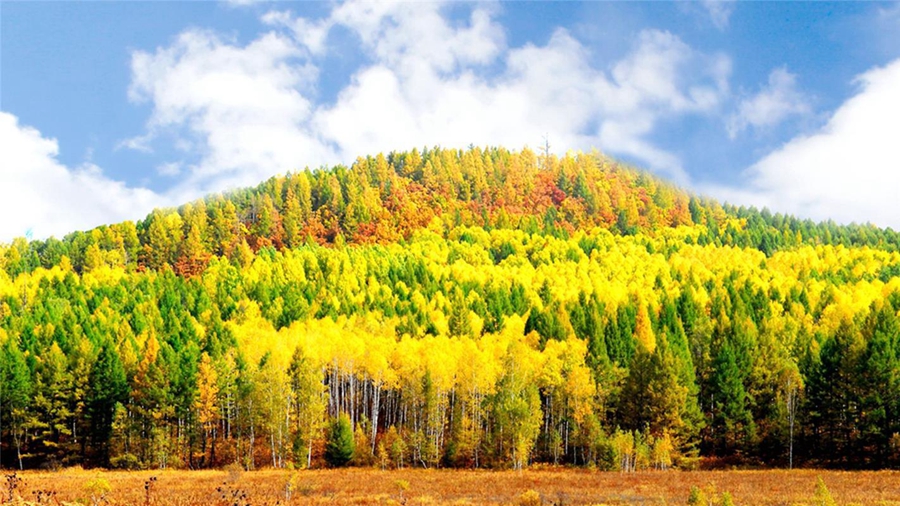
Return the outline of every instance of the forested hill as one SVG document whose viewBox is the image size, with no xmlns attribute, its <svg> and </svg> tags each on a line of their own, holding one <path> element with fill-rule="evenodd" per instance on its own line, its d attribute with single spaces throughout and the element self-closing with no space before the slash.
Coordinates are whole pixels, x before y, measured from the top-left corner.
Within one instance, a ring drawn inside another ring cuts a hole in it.
<svg viewBox="0 0 900 506">
<path fill-rule="evenodd" d="M 125 222 L 51 240 L 0 245 L 0 466 L 30 467 L 78 464 L 136 468 L 162 467 L 375 465 L 386 467 L 519 467 L 541 462 L 630 470 L 716 463 L 871 467 L 900 466 L 900 240 L 895 232 L 868 226 L 836 226 L 718 205 L 596 155 L 542 157 L 528 151 L 436 150 L 360 159 L 352 166 L 275 177 L 260 186 L 153 213 L 139 224 Z"/>
<path fill-rule="evenodd" d="M 661 229 L 698 225 L 697 243 L 755 248 L 767 254 L 802 244 L 819 245 L 871 246 L 888 251 L 900 250 L 900 234 L 868 225 L 839 226 L 832 223 L 819 223 L 744 207 L 722 206 L 714 200 L 697 197 L 646 173 L 628 168 L 600 155 L 539 156 L 527 149 L 517 153 L 501 149 L 475 149 L 466 151 L 437 149 L 360 158 L 351 166 L 294 173 L 270 179 L 259 186 L 209 197 L 174 210 L 158 210 L 137 224 L 126 222 L 68 235 L 63 240 L 27 241 L 20 239 L 7 246 L 0 245 L 0 264 L 11 276 L 40 267 L 50 268 L 66 255 L 76 271 L 104 264 L 158 269 L 167 263 L 179 274 L 197 274 L 212 256 L 243 257 L 270 245 L 278 250 L 300 246 L 310 241 L 325 244 L 341 241 L 351 244 L 388 243 L 410 238 L 414 231 L 428 227 L 444 234 L 455 226 L 513 229 L 568 238 L 577 230 L 606 229 L 618 235 L 657 234 Z"/>
</svg>

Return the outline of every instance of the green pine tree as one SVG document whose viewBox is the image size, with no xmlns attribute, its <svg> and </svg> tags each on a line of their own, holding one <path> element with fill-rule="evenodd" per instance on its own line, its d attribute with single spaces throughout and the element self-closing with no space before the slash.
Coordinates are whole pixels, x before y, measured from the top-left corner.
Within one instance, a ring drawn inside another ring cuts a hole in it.
<svg viewBox="0 0 900 506">
<path fill-rule="evenodd" d="M 128 391 L 128 386 L 124 370 L 116 350 L 109 344 L 104 344 L 92 369 L 90 375 L 87 404 L 92 430 L 92 443 L 96 452 L 96 457 L 101 465 L 108 465 L 110 454 L 110 441 L 112 434 L 114 416 L 117 403 L 125 403 Z"/>
<path fill-rule="evenodd" d="M 742 380 L 743 374 L 739 366 L 732 345 L 726 342 L 722 345 L 713 359 L 711 383 L 710 388 L 712 400 L 712 413 L 710 424 L 715 446 L 720 450 L 728 453 L 740 448 L 744 442 L 746 434 L 751 431 L 752 417 L 747 405 L 747 394 Z"/>
<path fill-rule="evenodd" d="M 341 467 L 347 465 L 354 456 L 355 449 L 354 436 L 349 417 L 345 414 L 341 414 L 337 419 L 333 420 L 328 429 L 324 457 L 329 466 L 336 467 Z"/>
<path fill-rule="evenodd" d="M 22 429 L 25 418 L 25 411 L 29 404 L 31 385 L 29 371 L 22 352 L 13 339 L 7 339 L 0 349 L 0 441 L 2 443 L 3 431 L 7 430 L 11 433 L 17 452 L 18 468 L 23 469 L 21 455 Z"/>
</svg>

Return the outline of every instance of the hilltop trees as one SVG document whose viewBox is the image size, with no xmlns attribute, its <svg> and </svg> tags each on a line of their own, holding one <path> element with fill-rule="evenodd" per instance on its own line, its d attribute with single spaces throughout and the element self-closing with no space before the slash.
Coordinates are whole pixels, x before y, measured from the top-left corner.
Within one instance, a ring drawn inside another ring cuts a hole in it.
<svg viewBox="0 0 900 506">
<path fill-rule="evenodd" d="M 246 259 L 247 250 L 295 248 L 308 242 L 332 243 L 340 237 L 354 245 L 409 239 L 416 230 L 430 228 L 445 231 L 460 225 L 493 228 L 509 228 L 560 236 L 598 227 L 623 235 L 654 234 L 663 229 L 697 226 L 691 243 L 755 248 L 769 256 L 778 251 L 804 245 L 830 244 L 849 246 L 867 245 L 891 251 L 900 250 L 900 233 L 868 226 L 820 224 L 755 209 L 722 206 L 712 200 L 695 197 L 677 188 L 597 154 L 581 154 L 541 160 L 527 149 L 517 153 L 500 148 L 473 148 L 466 151 L 437 149 L 360 158 L 349 168 L 341 166 L 329 170 L 303 171 L 271 179 L 259 186 L 187 204 L 178 209 L 156 210 L 140 223 L 125 222 L 46 241 L 16 241 L 0 248 L 0 263 L 11 276 L 58 264 L 65 255 L 77 273 L 103 265 L 158 269 L 168 265 L 181 275 L 196 276 L 213 256 Z M 887 280 L 893 272 L 890 267 L 873 275 Z"/>
</svg>

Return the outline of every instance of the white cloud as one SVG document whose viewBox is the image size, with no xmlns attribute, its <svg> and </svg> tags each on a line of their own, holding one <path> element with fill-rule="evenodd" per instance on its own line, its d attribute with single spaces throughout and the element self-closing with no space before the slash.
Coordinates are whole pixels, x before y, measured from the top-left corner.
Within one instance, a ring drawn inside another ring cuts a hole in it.
<svg viewBox="0 0 900 506">
<path fill-rule="evenodd" d="M 730 118 L 727 125 L 729 135 L 732 139 L 748 127 L 760 129 L 777 125 L 791 116 L 809 114 L 812 110 L 809 101 L 806 96 L 797 89 L 796 82 L 796 76 L 783 68 L 777 68 L 770 73 L 767 85 L 755 96 L 745 99 L 739 104 L 737 113 Z"/>
<path fill-rule="evenodd" d="M 702 6 L 707 12 L 714 26 L 721 31 L 726 29 L 729 24 L 731 16 L 736 6 L 736 2 L 731 0 L 700 0 Z"/>
<path fill-rule="evenodd" d="M 834 219 L 839 222 L 868 222 L 900 230 L 900 145 L 897 141 L 897 134 L 900 130 L 900 59 L 886 66 L 873 69 L 858 77 L 859 92 L 840 106 L 821 130 L 812 135 L 798 137 L 764 157 L 746 171 L 747 189 L 707 188 L 711 193 L 734 202 L 751 204 L 818 220 Z"/>
<path fill-rule="evenodd" d="M 66 167 L 57 160 L 58 146 L 56 140 L 43 137 L 36 129 L 19 124 L 18 118 L 12 114 L 0 111 L 0 177 L 0 186 L 3 190 L 3 196 L 0 200 L 0 241 L 6 241 L 31 231 L 36 239 L 55 235 L 60 237 L 74 230 L 85 229 L 107 223 L 141 218 L 153 208 L 167 203 L 164 198 L 147 189 L 129 187 L 122 183 L 105 177 L 96 165 L 86 164 L 76 168 Z"/>
<path fill-rule="evenodd" d="M 272 11 L 265 14 L 261 19 L 263 23 L 276 27 L 286 27 L 292 31 L 295 39 L 299 42 L 313 55 L 321 55 L 324 51 L 328 33 L 333 25 L 332 19 L 324 19 L 314 22 L 301 18 L 296 18 L 288 11 Z"/>
<path fill-rule="evenodd" d="M 187 175 L 177 194 L 191 198 L 231 186 L 254 184 L 272 174 L 302 167 L 352 160 L 360 155 L 420 146 L 504 145 L 514 147 L 539 144 L 545 135 L 559 150 L 597 148 L 631 156 L 682 182 L 687 180 L 678 157 L 653 145 L 649 138 L 660 122 L 687 114 L 713 114 L 727 94 L 730 63 L 724 56 L 701 54 L 667 31 L 642 31 L 629 54 L 608 66 L 593 64 L 588 50 L 564 29 L 557 30 L 547 44 L 508 48 L 503 27 L 494 19 L 493 6 L 474 6 L 465 20 L 450 19 L 442 4 L 430 2 L 350 2 L 338 5 L 323 20 L 297 18 L 285 10 L 266 13 L 261 20 L 273 29 L 244 47 L 210 32 L 189 29 L 172 46 L 133 54 L 131 98 L 154 104 L 147 132 L 151 138 L 166 130 L 185 131 L 200 151 L 200 163 L 183 169 Z M 350 34 L 370 61 L 355 71 L 333 103 L 316 103 L 320 74 L 315 62 L 329 54 L 328 36 L 335 26 Z"/>
<path fill-rule="evenodd" d="M 558 147 L 588 149 L 595 147 L 635 157 L 668 176 L 683 182 L 687 180 L 677 157 L 653 146 L 647 139 L 661 119 L 681 114 L 711 112 L 726 92 L 730 66 L 724 57 L 700 55 L 667 31 L 648 30 L 640 33 L 631 53 L 613 65 L 610 73 L 591 65 L 589 51 L 564 29 L 558 29 L 546 45 L 506 49 L 501 28 L 492 22 L 487 11 L 475 9 L 468 27 L 454 31 L 433 5 L 418 18 L 406 11 L 348 16 L 340 9 L 335 15 L 357 29 L 365 48 L 375 55 L 375 64 L 358 72 L 333 107 L 322 109 L 316 117 L 319 130 L 350 154 L 422 145 L 502 144 L 512 146 L 538 143 L 545 133 Z M 499 76 L 488 79 L 478 77 L 477 67 L 494 63 L 503 69 Z M 431 40 L 425 33 L 442 34 Z"/>
<path fill-rule="evenodd" d="M 644 30 L 639 35 L 637 44 L 633 52 L 613 67 L 612 74 L 617 88 L 608 101 L 607 108 L 614 108 L 629 112 L 646 106 L 678 112 L 694 112 L 710 110 L 716 106 L 727 89 L 727 78 L 730 73 L 730 62 L 722 57 L 704 57 L 694 51 L 677 37 L 668 32 L 653 30 Z"/>
<path fill-rule="evenodd" d="M 503 28 L 491 18 L 490 7 L 480 6 L 473 9 L 467 25 L 453 27 L 441 10 L 443 6 L 437 2 L 370 2 L 358 1 L 345 3 L 336 8 L 332 14 L 334 22 L 353 30 L 360 38 L 364 48 L 385 64 L 400 71 L 410 77 L 424 69 L 447 73 L 471 65 L 484 65 L 492 62 L 505 47 Z"/>
<path fill-rule="evenodd" d="M 336 160 L 334 153 L 316 137 L 309 127 L 313 106 L 307 97 L 317 78 L 317 68 L 299 59 L 304 55 L 291 38 L 275 33 L 264 34 L 246 46 L 240 47 L 208 31 L 190 30 L 183 33 L 172 46 L 158 49 L 155 53 L 135 52 L 132 58 L 132 83 L 129 94 L 133 101 L 152 101 L 153 112 L 148 124 L 150 137 L 168 129 L 178 132 L 185 130 L 191 141 L 181 141 L 181 147 L 193 147 L 203 158 L 198 164 L 188 168 L 188 175 L 172 192 L 173 198 L 187 200 L 229 187 L 253 185 L 275 173 L 302 167 L 311 160 L 323 162 Z"/>
</svg>

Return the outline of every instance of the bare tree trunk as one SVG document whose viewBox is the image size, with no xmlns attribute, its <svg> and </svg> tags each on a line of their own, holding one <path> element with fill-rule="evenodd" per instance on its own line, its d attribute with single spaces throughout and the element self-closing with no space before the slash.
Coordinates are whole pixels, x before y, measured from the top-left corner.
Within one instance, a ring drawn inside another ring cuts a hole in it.
<svg viewBox="0 0 900 506">
<path fill-rule="evenodd" d="M 254 466 L 254 460 L 253 455 L 255 443 L 255 423 L 252 414 L 252 400 L 250 400 L 248 408 L 248 415 L 250 419 L 250 435 L 248 453 L 248 462 L 246 467 L 251 470 Z"/>
<path fill-rule="evenodd" d="M 23 464 L 21 452 L 21 439 L 18 430 L 14 429 L 14 440 L 16 447 L 17 457 L 19 466 L 19 470 L 22 471 L 23 469 Z"/>
<path fill-rule="evenodd" d="M 789 469 L 792 469 L 793 465 L 793 443 L 794 425 L 796 409 L 796 393 L 792 389 L 788 394 L 788 407 L 789 429 Z"/>
<path fill-rule="evenodd" d="M 371 410 L 372 428 L 371 444 L 373 453 L 375 451 L 379 412 L 379 406 L 381 389 L 380 382 L 373 385 L 374 390 Z"/>
<path fill-rule="evenodd" d="M 272 459 L 272 464 L 274 468 L 278 468 L 277 457 L 276 459 L 275 440 L 275 432 L 274 429 L 270 435 L 270 443 Z"/>
<path fill-rule="evenodd" d="M 785 390 L 785 398 L 789 427 L 789 469 L 792 469 L 793 465 L 793 449 L 794 427 L 797 409 L 798 386 L 795 382 L 793 378 L 788 378 Z"/>
</svg>

